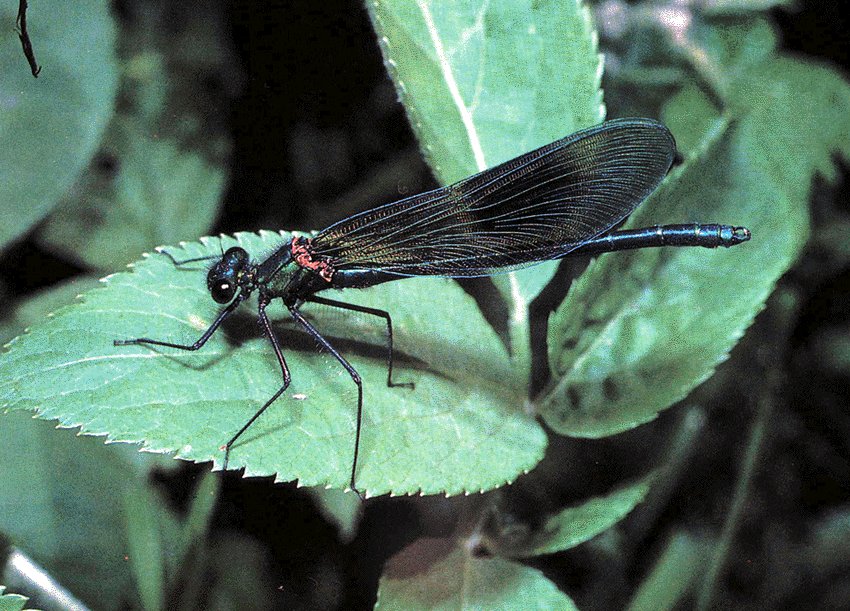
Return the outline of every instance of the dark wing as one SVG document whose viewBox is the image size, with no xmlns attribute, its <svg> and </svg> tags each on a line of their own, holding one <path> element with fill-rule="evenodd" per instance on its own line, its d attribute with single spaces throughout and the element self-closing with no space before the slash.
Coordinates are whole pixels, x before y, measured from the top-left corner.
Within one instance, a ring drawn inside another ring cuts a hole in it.
<svg viewBox="0 0 850 611">
<path fill-rule="evenodd" d="M 449 186 L 356 214 L 329 227 L 313 238 L 314 253 L 331 258 L 335 269 L 375 269 L 402 275 L 439 275 L 453 277 L 480 276 L 562 257 L 586 241 L 606 232 L 626 218 L 659 184 L 671 166 L 676 145 L 666 126 L 648 119 L 625 119 L 611 121 L 579 132 Z"/>
</svg>

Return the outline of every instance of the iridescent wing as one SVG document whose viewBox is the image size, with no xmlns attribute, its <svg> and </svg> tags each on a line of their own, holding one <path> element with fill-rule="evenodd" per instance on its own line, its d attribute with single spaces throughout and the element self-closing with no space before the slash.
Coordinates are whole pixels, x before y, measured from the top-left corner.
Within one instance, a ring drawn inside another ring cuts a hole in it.
<svg viewBox="0 0 850 611">
<path fill-rule="evenodd" d="M 669 170 L 675 153 L 675 141 L 666 126 L 648 119 L 625 119 L 611 121 L 589 128 L 475 175 L 454 184 L 354 215 L 323 230 L 312 241 L 315 254 L 330 258 L 335 269 L 374 269 L 401 275 L 483 276 L 564 256 L 588 240 L 606 232 L 622 221 L 656 188 Z"/>
</svg>

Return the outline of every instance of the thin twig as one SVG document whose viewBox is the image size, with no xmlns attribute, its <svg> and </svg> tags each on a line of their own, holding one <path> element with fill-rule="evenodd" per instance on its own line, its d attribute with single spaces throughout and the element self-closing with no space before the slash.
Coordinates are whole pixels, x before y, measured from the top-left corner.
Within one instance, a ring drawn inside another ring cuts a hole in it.
<svg viewBox="0 0 850 611">
<path fill-rule="evenodd" d="M 35 57 L 27 28 L 26 13 L 28 5 L 26 0 L 19 0 L 19 9 L 16 22 L 16 26 L 23 50 L 25 56 L 31 68 L 32 75 L 37 78 L 41 70 L 41 66 L 39 66 Z"/>
</svg>

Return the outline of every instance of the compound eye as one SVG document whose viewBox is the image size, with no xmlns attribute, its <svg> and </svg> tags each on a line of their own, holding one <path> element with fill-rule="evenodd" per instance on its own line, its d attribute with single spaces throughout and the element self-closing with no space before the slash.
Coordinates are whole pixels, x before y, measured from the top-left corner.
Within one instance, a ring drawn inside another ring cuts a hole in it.
<svg viewBox="0 0 850 611">
<path fill-rule="evenodd" d="M 236 291 L 236 287 L 233 283 L 223 280 L 215 283 L 210 286 L 210 292 L 213 299 L 220 304 L 225 304 L 230 302 L 234 296 Z"/>
<path fill-rule="evenodd" d="M 222 261 L 227 263 L 231 267 L 241 268 L 247 264 L 249 259 L 247 251 L 240 247 L 231 247 L 223 254 Z"/>
</svg>

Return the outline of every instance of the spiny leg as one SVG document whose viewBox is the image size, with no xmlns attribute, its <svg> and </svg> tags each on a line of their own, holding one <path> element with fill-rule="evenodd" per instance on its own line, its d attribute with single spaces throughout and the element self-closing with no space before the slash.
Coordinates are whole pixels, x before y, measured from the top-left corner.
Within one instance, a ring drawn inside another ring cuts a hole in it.
<svg viewBox="0 0 850 611">
<path fill-rule="evenodd" d="M 416 386 L 411 382 L 399 383 L 393 382 L 392 378 L 394 357 L 393 330 L 391 317 L 389 313 L 383 310 L 362 306 L 314 296 L 309 296 L 306 301 L 352 311 L 359 312 L 383 318 L 386 322 L 387 326 L 387 364 L 388 368 L 387 387 L 400 387 L 413 388 Z"/>
<path fill-rule="evenodd" d="M 279 342 L 266 313 L 265 309 L 270 300 L 261 296 L 258 308 L 258 315 L 265 334 L 271 343 L 277 359 L 281 368 L 283 379 L 283 385 L 242 427 L 223 447 L 225 454 L 223 469 L 227 470 L 229 455 L 231 448 L 236 441 L 279 396 L 284 392 L 291 382 L 291 377 L 289 369 L 285 361 Z"/>
<path fill-rule="evenodd" d="M 361 433 L 363 396 L 362 383 L 361 377 L 350 363 L 340 354 L 298 310 L 296 306 L 287 306 L 293 318 L 343 366 L 356 384 L 358 392 L 355 444 L 350 479 L 350 488 L 364 501 L 365 497 L 355 485 L 355 478 L 358 459 Z"/>
<path fill-rule="evenodd" d="M 203 346 L 225 320 L 235 311 L 245 298 L 240 294 L 223 310 L 219 314 L 213 322 L 197 341 L 190 345 L 180 344 L 145 338 L 138 338 L 126 340 L 113 340 L 113 346 L 135 345 L 140 344 L 162 346 L 189 351 L 193 351 L 197 350 Z"/>
<path fill-rule="evenodd" d="M 170 252 L 163 250 L 159 251 L 170 259 L 176 268 L 177 267 L 190 263 L 202 261 L 207 261 L 221 258 L 224 253 L 219 254 L 215 255 L 208 255 L 181 260 L 177 260 Z"/>
</svg>

